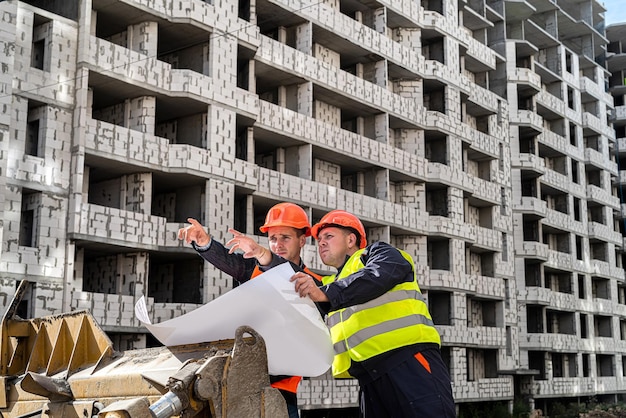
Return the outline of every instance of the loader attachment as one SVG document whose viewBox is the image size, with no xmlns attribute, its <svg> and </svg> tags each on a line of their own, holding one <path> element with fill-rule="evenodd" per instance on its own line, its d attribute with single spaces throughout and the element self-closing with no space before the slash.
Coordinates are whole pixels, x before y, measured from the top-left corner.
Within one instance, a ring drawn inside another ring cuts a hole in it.
<svg viewBox="0 0 626 418">
<path fill-rule="evenodd" d="M 246 418 L 251 417 L 288 418 L 285 401 L 278 391 L 270 386 L 265 341 L 254 329 L 244 326 L 237 328 L 235 339 L 187 345 L 130 350 L 122 352 L 115 352 L 110 340 L 88 311 L 84 311 L 26 320 L 15 316 L 15 311 L 26 285 L 22 282 L 0 325 L 0 417 L 12 418 L 31 416 L 52 417 L 155 418 L 184 417 Z"/>
</svg>

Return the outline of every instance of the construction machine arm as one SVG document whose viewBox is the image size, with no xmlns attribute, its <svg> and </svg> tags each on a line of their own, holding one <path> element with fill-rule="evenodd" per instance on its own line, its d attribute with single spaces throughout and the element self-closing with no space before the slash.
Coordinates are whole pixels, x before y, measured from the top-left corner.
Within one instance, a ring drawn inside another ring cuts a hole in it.
<svg viewBox="0 0 626 418">
<path fill-rule="evenodd" d="M 134 400 L 115 402 L 100 412 L 99 417 L 104 418 L 133 417 L 144 418 L 194 417 L 209 408 L 212 417 L 218 418 L 249 417 L 287 417 L 286 403 L 278 391 L 270 386 L 267 364 L 267 358 L 264 340 L 255 330 L 247 326 L 237 328 L 233 350 L 230 355 L 217 355 L 200 362 L 188 362 L 176 373 L 170 377 L 167 386 L 168 392 L 151 405 L 143 397 Z"/>
</svg>

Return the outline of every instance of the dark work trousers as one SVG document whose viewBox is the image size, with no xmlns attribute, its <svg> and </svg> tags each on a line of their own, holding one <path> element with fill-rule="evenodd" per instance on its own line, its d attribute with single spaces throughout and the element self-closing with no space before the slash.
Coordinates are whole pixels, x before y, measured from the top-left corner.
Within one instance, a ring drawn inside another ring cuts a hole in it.
<svg viewBox="0 0 626 418">
<path fill-rule="evenodd" d="M 438 348 L 427 348 L 418 352 L 403 353 L 401 362 L 395 361 L 385 363 L 393 365 L 387 370 L 382 363 L 379 368 L 368 371 L 366 376 L 358 376 L 360 387 L 360 418 L 456 418 L 456 413 L 449 373 L 442 359 Z"/>
<path fill-rule="evenodd" d="M 291 392 L 281 389 L 279 391 L 285 400 L 286 402 L 289 418 L 299 418 L 299 411 L 297 403 L 297 396 L 295 393 Z"/>
<path fill-rule="evenodd" d="M 299 418 L 299 410 L 297 404 L 292 403 L 288 403 L 287 406 L 288 414 L 289 418 Z"/>
</svg>

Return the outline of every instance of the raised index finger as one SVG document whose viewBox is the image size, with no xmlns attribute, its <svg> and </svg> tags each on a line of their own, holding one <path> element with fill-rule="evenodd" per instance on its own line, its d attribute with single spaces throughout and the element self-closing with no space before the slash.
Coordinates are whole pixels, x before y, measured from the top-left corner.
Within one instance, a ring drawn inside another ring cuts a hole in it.
<svg viewBox="0 0 626 418">
<path fill-rule="evenodd" d="M 244 235 L 244 234 L 238 231 L 233 228 L 229 228 L 228 231 L 228 232 L 232 233 L 235 237 L 239 237 Z"/>
<path fill-rule="evenodd" d="M 189 218 L 186 220 L 194 226 L 198 227 L 203 228 L 202 226 L 196 219 L 192 218 Z"/>
</svg>

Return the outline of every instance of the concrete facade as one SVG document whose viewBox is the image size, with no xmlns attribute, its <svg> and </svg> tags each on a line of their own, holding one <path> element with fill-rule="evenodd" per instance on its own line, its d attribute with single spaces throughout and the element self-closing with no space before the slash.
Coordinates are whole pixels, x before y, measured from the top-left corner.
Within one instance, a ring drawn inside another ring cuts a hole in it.
<svg viewBox="0 0 626 418">
<path fill-rule="evenodd" d="M 393 1 L 181 0 L 37 0 L 0 2 L 0 42 L 2 46 L 0 137 L 0 199 L 2 247 L 0 255 L 0 309 L 8 303 L 20 279 L 33 281 L 22 315 L 40 316 L 88 308 L 121 351 L 154 343 L 139 328 L 132 307 L 144 293 L 154 323 L 186 313 L 232 289 L 232 279 L 213 268 L 177 240 L 176 233 L 189 216 L 200 220 L 217 240 L 227 241 L 229 226 L 267 241 L 257 232 L 269 207 L 285 199 L 302 205 L 314 222 L 335 207 L 351 211 L 363 219 L 370 241 L 384 240 L 412 254 L 418 268 L 419 280 L 443 340 L 442 352 L 450 370 L 459 410 L 475 402 L 503 402 L 511 409 L 516 398 L 537 407 L 552 400 L 598 395 L 613 398 L 626 390 L 626 303 L 617 189 L 611 180 L 619 174 L 613 151 L 618 142 L 606 116 L 613 111 L 613 100 L 605 90 L 603 8 L 594 0 L 580 2 L 452 0 Z M 353 407 L 358 404 L 356 382 L 322 377 L 303 380 L 298 399 L 303 410 Z M 305 263 L 314 269 L 325 272 L 311 240 L 305 250 Z"/>
<path fill-rule="evenodd" d="M 601 402 L 615 402 L 624 388 L 624 336 L 620 329 L 620 317 L 624 312 L 624 274 L 621 255 L 623 244 L 616 217 L 620 207 L 612 182 L 617 173 L 617 166 L 612 152 L 616 137 L 608 119 L 613 107 L 612 97 L 604 90 L 608 75 L 604 65 L 607 40 L 604 35 L 603 8 L 598 2 L 554 2 L 540 0 L 520 3 L 505 3 L 507 14 L 507 37 L 505 53 L 507 64 L 507 95 L 510 113 L 515 254 L 515 273 L 517 281 L 520 368 L 518 372 L 521 392 L 545 411 L 555 399 L 565 403 L 595 396 Z M 534 371 L 534 375 L 519 375 L 526 370 Z"/>
</svg>

